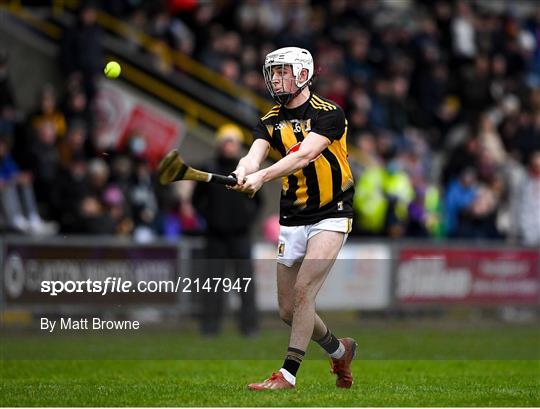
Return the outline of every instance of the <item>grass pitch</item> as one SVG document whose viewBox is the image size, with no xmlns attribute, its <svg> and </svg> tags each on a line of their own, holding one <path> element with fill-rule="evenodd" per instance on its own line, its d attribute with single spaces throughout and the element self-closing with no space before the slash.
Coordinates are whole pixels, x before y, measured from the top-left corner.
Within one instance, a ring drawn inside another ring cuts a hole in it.
<svg viewBox="0 0 540 409">
<path fill-rule="evenodd" d="M 372 329 L 352 332 L 360 344 L 360 359 L 352 364 L 356 382 L 350 390 L 336 390 L 334 375 L 330 374 L 328 361 L 323 359 L 317 345 L 312 345 L 300 370 L 296 390 L 277 392 L 253 392 L 246 390 L 246 383 L 262 380 L 279 367 L 287 342 L 287 332 L 282 330 L 266 331 L 257 340 L 245 340 L 230 331 L 216 339 L 202 341 L 195 332 L 166 331 L 144 334 L 139 337 L 130 336 L 130 353 L 126 353 L 126 341 L 121 337 L 97 337 L 78 335 L 34 338 L 26 334 L 10 335 L 2 338 L 2 350 L 0 396 L 0 406 L 540 406 L 540 388 L 539 331 L 534 328 L 511 327 L 504 329 L 425 329 L 412 338 L 410 331 L 398 328 L 392 330 Z M 135 358 L 148 349 L 162 353 L 145 360 Z M 46 360 L 46 356 L 59 357 L 58 351 L 80 359 Z M 34 360 L 21 360 L 23 350 Z M 254 359 L 253 351 L 264 351 L 258 358 Z M 104 352 L 99 347 L 105 344 L 110 348 Z M 118 356 L 131 357 L 131 359 L 117 360 Z M 109 359 L 90 360 L 91 356 Z M 175 354 L 170 348 L 175 348 L 181 353 Z M 168 356 L 176 359 L 159 359 Z M 274 360 L 267 360 L 272 353 Z"/>
</svg>

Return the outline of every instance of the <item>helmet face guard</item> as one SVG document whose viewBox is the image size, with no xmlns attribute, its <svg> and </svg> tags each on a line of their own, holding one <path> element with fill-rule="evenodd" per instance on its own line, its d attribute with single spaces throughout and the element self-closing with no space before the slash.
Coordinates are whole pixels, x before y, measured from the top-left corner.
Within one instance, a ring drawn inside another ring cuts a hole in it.
<svg viewBox="0 0 540 409">
<path fill-rule="evenodd" d="M 283 73 L 285 66 L 290 66 L 290 64 L 282 64 L 277 64 L 263 67 L 263 74 L 266 86 L 271 96 L 275 102 L 281 105 L 286 105 L 300 93 L 305 87 L 308 83 L 306 82 L 303 86 L 298 88 L 295 92 L 283 92 L 278 93 L 274 91 L 274 88 L 272 83 L 273 71 L 274 67 L 280 67 Z M 281 75 L 281 90 L 285 90 L 285 81 L 293 81 L 297 84 L 297 80 L 295 77 L 285 80 Z"/>
<path fill-rule="evenodd" d="M 311 80 L 313 76 L 313 60 L 309 51 L 295 47 L 286 47 L 270 53 L 266 56 L 265 63 L 263 67 L 263 75 L 267 89 L 274 101 L 281 105 L 286 105 L 298 95 L 300 94 L 305 87 L 311 84 Z M 280 66 L 282 74 L 286 65 L 292 68 L 293 78 L 286 80 L 289 81 L 293 80 L 298 89 L 293 92 L 283 92 L 285 88 L 285 79 L 281 76 L 281 87 L 282 92 L 278 93 L 274 91 L 274 87 L 272 85 L 273 69 Z M 304 82 L 300 82 L 299 78 L 303 69 L 307 69 L 307 78 Z"/>
</svg>

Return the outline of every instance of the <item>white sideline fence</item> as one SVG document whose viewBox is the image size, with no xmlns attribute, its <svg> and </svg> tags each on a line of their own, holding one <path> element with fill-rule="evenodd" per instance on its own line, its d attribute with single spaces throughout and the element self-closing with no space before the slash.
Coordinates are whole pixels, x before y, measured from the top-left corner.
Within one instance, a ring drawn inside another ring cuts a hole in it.
<svg viewBox="0 0 540 409">
<path fill-rule="evenodd" d="M 540 306 L 540 249 L 515 246 L 491 242 L 439 242 L 405 241 L 399 242 L 350 240 L 344 247 L 318 297 L 317 308 L 324 310 L 379 310 L 425 306 L 466 305 L 492 306 L 507 305 Z M 15 236 L 0 238 L 0 264 L 2 268 L 0 303 L 3 309 L 22 308 L 43 312 L 84 310 L 89 308 L 106 310 L 112 307 L 125 309 L 151 307 L 189 314 L 196 308 L 198 300 L 195 292 L 143 293 L 110 294 L 104 295 L 81 293 L 61 294 L 55 297 L 40 291 L 42 280 L 104 280 L 110 276 L 132 281 L 175 280 L 179 277 L 197 278 L 193 267 L 200 264 L 204 238 L 184 238 L 177 243 L 162 241 L 150 244 L 141 244 L 110 237 L 58 237 L 43 239 Z M 264 311 L 277 311 L 275 271 L 276 246 L 269 243 L 256 243 L 253 248 L 253 268 L 259 308 Z M 239 300 L 232 298 L 232 306 L 237 305 Z"/>
</svg>

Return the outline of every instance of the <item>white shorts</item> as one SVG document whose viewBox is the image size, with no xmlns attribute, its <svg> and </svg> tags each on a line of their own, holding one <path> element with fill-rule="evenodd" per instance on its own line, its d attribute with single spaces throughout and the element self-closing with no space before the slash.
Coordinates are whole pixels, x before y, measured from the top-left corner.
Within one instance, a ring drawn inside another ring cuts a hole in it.
<svg viewBox="0 0 540 409">
<path fill-rule="evenodd" d="M 306 253 L 308 240 L 317 234 L 323 231 L 333 231 L 345 233 L 345 236 L 342 245 L 343 246 L 352 227 L 352 219 L 348 218 L 328 218 L 312 225 L 292 226 L 280 226 L 277 262 L 290 267 L 295 263 L 303 260 Z"/>
</svg>

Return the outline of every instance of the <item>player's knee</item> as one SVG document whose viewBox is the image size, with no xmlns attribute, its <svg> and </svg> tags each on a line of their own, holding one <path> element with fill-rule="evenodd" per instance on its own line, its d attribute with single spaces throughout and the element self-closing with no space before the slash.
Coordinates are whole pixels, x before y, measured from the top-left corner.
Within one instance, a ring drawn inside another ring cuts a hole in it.
<svg viewBox="0 0 540 409">
<path fill-rule="evenodd" d="M 292 307 L 288 308 L 280 307 L 279 310 L 279 315 L 282 321 L 286 323 L 286 324 L 290 326 L 292 325 L 293 313 Z"/>
<path fill-rule="evenodd" d="M 303 305 L 310 302 L 311 298 L 310 296 L 311 292 L 309 285 L 301 283 L 297 283 L 294 288 L 294 301 L 295 307 Z"/>
</svg>

